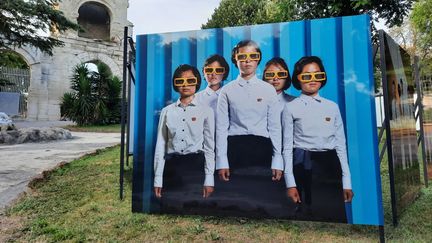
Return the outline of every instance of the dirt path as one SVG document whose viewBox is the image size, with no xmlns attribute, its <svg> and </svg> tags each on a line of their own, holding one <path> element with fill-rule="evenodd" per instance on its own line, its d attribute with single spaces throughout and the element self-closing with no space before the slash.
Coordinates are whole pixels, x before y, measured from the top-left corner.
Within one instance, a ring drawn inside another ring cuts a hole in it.
<svg viewBox="0 0 432 243">
<path fill-rule="evenodd" d="M 116 133 L 94 133 L 72 132 L 74 138 L 69 140 L 61 140 L 52 142 L 38 143 L 29 143 L 13 145 L 0 145 L 0 213 L 23 192 L 27 189 L 28 182 L 33 178 L 63 162 L 69 162 L 86 154 L 91 153 L 97 150 L 115 145 L 120 143 L 120 134 Z"/>
</svg>

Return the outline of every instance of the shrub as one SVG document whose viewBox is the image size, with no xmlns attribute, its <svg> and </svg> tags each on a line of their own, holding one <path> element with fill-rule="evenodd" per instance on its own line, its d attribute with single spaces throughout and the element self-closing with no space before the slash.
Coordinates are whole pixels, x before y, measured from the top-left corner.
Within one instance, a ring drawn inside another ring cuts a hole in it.
<svg viewBox="0 0 432 243">
<path fill-rule="evenodd" d="M 99 62 L 97 65 L 98 72 L 89 71 L 85 64 L 80 64 L 75 67 L 71 81 L 71 87 L 72 91 L 64 94 L 62 98 L 61 109 L 61 113 L 62 117 L 67 118 L 75 122 L 79 125 L 96 125 L 118 123 L 120 119 L 121 100 L 120 96 L 121 90 L 121 80 L 117 77 L 112 75 L 107 65 Z"/>
</svg>

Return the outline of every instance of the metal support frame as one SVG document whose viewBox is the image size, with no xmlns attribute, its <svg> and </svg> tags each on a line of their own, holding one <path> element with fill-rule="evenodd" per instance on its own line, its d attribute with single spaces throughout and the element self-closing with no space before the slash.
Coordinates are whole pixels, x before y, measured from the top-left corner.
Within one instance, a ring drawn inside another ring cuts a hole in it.
<svg viewBox="0 0 432 243">
<path fill-rule="evenodd" d="M 127 103 L 127 123 L 126 142 L 126 166 L 129 166 L 129 156 L 130 150 L 129 152 L 130 138 L 130 123 L 131 103 L 131 74 L 130 71 L 127 80 L 128 80 Z M 127 63 L 128 70 L 131 70 L 132 60 L 132 55 L 133 55 L 132 51 L 129 51 L 129 56 L 128 65 Z"/>
<path fill-rule="evenodd" d="M 392 221 L 394 226 L 397 226 L 398 222 L 397 214 L 396 201 L 395 182 L 394 178 L 393 157 L 392 145 L 391 141 L 390 120 L 390 113 L 389 106 L 385 105 L 385 116 L 384 121 L 386 129 L 386 138 L 388 161 L 389 172 L 390 188 L 391 199 L 392 215 Z M 379 30 L 380 56 L 381 73 L 382 79 L 382 84 L 384 96 L 384 104 L 390 104 L 389 103 L 388 95 L 389 91 L 388 90 L 386 65 L 385 56 L 385 38 L 383 30 Z"/>
<path fill-rule="evenodd" d="M 419 120 L 420 128 L 420 132 L 419 137 L 417 142 L 419 146 L 420 142 L 421 144 L 423 167 L 424 179 L 425 187 L 428 187 L 428 176 L 426 156 L 426 151 L 424 131 L 423 124 L 423 113 L 422 94 L 420 85 L 419 70 L 419 59 L 416 55 L 414 58 L 414 75 L 415 81 L 417 88 L 417 99 L 415 103 L 415 109 L 416 111 L 418 107 L 418 111 L 416 116 L 415 117 L 417 122 L 417 117 Z"/>
<path fill-rule="evenodd" d="M 120 160 L 120 177 L 119 181 L 120 185 L 120 189 L 119 196 L 122 201 L 124 197 L 123 193 L 124 181 L 124 165 L 125 143 L 125 125 L 126 127 L 125 120 L 126 120 L 125 116 L 126 91 L 126 87 L 127 65 L 127 54 L 128 46 L 127 48 L 128 32 L 128 27 L 124 27 L 123 50 L 123 72 L 122 87 L 121 110 L 121 137 Z"/>
<path fill-rule="evenodd" d="M 378 140 L 378 145 L 380 144 L 384 134 L 387 130 L 386 128 L 386 124 L 385 119 L 384 120 L 379 131 Z M 379 242 L 381 243 L 385 243 L 385 236 L 384 225 L 380 225 L 379 227 L 378 225 Z M 379 155 L 379 164 L 381 164 L 383 158 L 387 148 L 387 143 L 384 143 Z M 373 62 L 375 63 L 376 56 L 380 48 L 380 45 L 373 45 Z M 381 111 L 380 109 L 380 113 L 381 115 Z"/>
<path fill-rule="evenodd" d="M 135 54 L 135 50 L 134 43 L 131 37 L 128 36 L 128 27 L 124 27 L 123 52 L 123 78 L 122 87 L 121 110 L 121 138 L 120 161 L 120 198 L 122 201 L 124 197 L 123 193 L 124 183 L 124 174 L 125 156 L 126 158 L 126 166 L 129 166 L 129 155 L 130 157 L 129 145 L 131 137 L 130 134 L 130 119 L 131 105 L 130 107 L 131 99 L 131 82 L 135 83 L 135 79 L 133 71 L 134 60 Z"/>
</svg>

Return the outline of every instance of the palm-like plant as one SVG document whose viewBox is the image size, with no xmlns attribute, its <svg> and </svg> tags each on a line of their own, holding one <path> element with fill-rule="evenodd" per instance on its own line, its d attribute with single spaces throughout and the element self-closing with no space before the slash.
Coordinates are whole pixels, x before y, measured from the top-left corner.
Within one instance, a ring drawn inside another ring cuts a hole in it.
<svg viewBox="0 0 432 243">
<path fill-rule="evenodd" d="M 111 73 L 107 65 L 99 62 L 97 65 L 98 72 L 89 71 L 85 64 L 79 64 L 74 69 L 74 73 L 71 80 L 71 87 L 72 91 L 64 94 L 61 107 L 62 116 L 70 119 L 79 125 L 102 124 L 107 124 L 115 122 L 118 122 L 120 115 L 120 99 L 121 81 L 116 77 L 111 75 Z"/>
</svg>

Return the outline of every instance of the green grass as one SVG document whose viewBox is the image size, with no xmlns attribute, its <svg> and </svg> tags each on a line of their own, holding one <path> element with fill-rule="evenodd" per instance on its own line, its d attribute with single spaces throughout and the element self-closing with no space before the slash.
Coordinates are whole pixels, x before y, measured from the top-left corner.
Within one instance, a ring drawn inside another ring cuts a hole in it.
<svg viewBox="0 0 432 243">
<path fill-rule="evenodd" d="M 92 132 L 111 133 L 120 133 L 121 131 L 121 125 L 119 124 L 113 124 L 109 125 L 87 125 L 83 126 L 73 125 L 64 126 L 63 128 L 67 129 L 74 132 Z"/>
<path fill-rule="evenodd" d="M 78 242 L 86 241 L 119 242 L 188 242 L 192 241 L 263 242 L 378 242 L 378 227 L 325 223 L 273 220 L 252 220 L 236 218 L 227 218 L 192 216 L 154 215 L 131 213 L 131 168 L 126 169 L 125 192 L 125 201 L 118 200 L 119 146 L 99 152 L 95 155 L 82 158 L 52 172 L 44 182 L 35 184 L 32 192 L 19 201 L 15 206 L 7 211 L 7 217 L 21 222 L 17 227 L 9 231 L 10 241 L 23 242 L 55 242 L 59 241 Z M 384 187 L 386 219 L 386 237 L 388 241 L 407 242 L 432 242 L 432 188 L 422 189 L 420 198 L 403 213 L 399 227 L 395 228 L 391 226 L 388 188 Z M 387 164 L 383 163 L 381 167 L 385 170 Z"/>
</svg>

